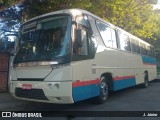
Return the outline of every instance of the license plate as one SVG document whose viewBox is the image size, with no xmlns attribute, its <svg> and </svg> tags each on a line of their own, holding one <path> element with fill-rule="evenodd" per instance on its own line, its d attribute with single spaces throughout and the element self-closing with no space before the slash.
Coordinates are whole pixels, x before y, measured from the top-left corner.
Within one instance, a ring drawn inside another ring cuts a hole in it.
<svg viewBox="0 0 160 120">
<path fill-rule="evenodd" d="M 23 84 L 22 87 L 22 89 L 29 90 L 31 90 L 32 89 L 32 85 L 30 84 Z"/>
</svg>

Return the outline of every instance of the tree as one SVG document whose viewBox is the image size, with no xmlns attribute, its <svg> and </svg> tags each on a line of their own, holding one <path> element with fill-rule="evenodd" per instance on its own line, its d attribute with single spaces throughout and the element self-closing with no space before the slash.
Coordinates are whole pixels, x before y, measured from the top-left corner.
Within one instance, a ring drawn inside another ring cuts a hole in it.
<svg viewBox="0 0 160 120">
<path fill-rule="evenodd" d="M 160 20 L 159 12 L 153 10 L 151 3 L 152 4 L 158 3 L 157 2 L 157 0 L 105 0 L 55 0 L 12 0 L 8 0 L 8 2 L 4 4 L 8 5 L 13 4 L 15 3 L 13 2 L 21 1 L 24 8 L 23 10 L 22 8 L 21 16 L 23 21 L 31 18 L 35 16 L 54 11 L 62 9 L 75 8 L 81 8 L 89 11 L 95 14 L 109 22 L 141 38 L 153 44 L 155 44 L 154 40 L 158 40 L 159 39 L 160 25 L 159 18 Z M 2 0 L 0 1 L 4 1 L 6 0 Z"/>
</svg>

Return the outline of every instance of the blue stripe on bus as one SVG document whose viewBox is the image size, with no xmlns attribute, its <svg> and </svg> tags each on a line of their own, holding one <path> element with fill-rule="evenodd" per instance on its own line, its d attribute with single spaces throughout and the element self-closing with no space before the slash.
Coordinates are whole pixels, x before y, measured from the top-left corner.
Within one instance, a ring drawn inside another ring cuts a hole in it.
<svg viewBox="0 0 160 120">
<path fill-rule="evenodd" d="M 142 58 L 143 64 L 154 65 L 156 65 L 156 59 L 151 57 L 146 56 L 142 56 Z"/>
<path fill-rule="evenodd" d="M 136 81 L 135 76 L 134 78 L 130 78 L 121 80 L 114 80 L 113 83 L 113 89 L 114 91 L 122 89 L 129 87 L 134 86 L 136 85 Z"/>
<path fill-rule="evenodd" d="M 94 97 L 98 96 L 100 92 L 100 88 L 99 84 L 89 84 L 91 85 L 76 86 L 72 87 L 72 94 L 74 102 L 80 101 L 83 100 Z M 114 91 L 129 87 L 134 86 L 136 85 L 136 81 L 135 76 L 124 76 L 122 77 L 114 78 L 113 83 L 113 89 Z"/>
<path fill-rule="evenodd" d="M 98 96 L 100 92 L 100 88 L 99 85 L 95 84 L 90 84 L 92 85 L 83 86 L 73 87 L 72 90 L 72 94 L 74 102 L 75 102 L 87 99 L 93 97 Z"/>
</svg>

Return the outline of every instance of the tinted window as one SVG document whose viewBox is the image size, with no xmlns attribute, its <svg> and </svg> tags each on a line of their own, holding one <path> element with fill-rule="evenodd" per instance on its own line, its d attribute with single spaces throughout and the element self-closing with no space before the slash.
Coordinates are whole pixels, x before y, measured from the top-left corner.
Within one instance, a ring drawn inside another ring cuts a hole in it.
<svg viewBox="0 0 160 120">
<path fill-rule="evenodd" d="M 117 48 L 116 33 L 115 30 L 111 28 L 112 40 L 112 46 L 113 48 Z"/>
<path fill-rule="evenodd" d="M 116 35 L 115 30 L 111 28 L 107 25 L 103 23 L 99 22 L 97 22 L 97 26 L 102 38 L 104 42 L 107 47 L 117 48 Z"/>
<path fill-rule="evenodd" d="M 81 30 L 81 32 L 82 44 L 80 48 L 79 47 L 77 53 L 80 55 L 88 55 L 88 32 L 84 30 Z"/>
<path fill-rule="evenodd" d="M 76 45 L 74 42 L 74 48 L 73 53 L 75 53 L 79 55 L 86 55 L 86 57 L 89 53 L 89 37 L 88 39 L 90 27 L 89 22 L 87 16 L 77 16 L 76 19 L 77 24 L 77 28 L 78 28 L 76 32 L 77 32 L 76 35 L 77 40 L 76 43 L 77 41 Z M 82 41 L 78 41 L 78 38 L 81 38 Z M 77 45 L 79 46 L 76 46 Z"/>
<path fill-rule="evenodd" d="M 118 34 L 119 34 L 120 44 L 120 49 L 123 50 L 127 51 L 131 51 L 130 44 L 129 36 L 124 34 L 119 31 Z"/>
<path fill-rule="evenodd" d="M 141 54 L 146 55 L 147 55 L 146 45 L 144 43 L 140 43 L 141 53 Z"/>
<path fill-rule="evenodd" d="M 150 46 L 151 54 L 152 57 L 155 57 L 155 54 L 154 47 Z"/>
<path fill-rule="evenodd" d="M 22 30 L 20 32 L 19 46 L 20 46 L 19 50 L 14 60 L 15 63 L 29 62 L 34 61 L 49 61 L 56 58 L 64 56 L 68 54 L 70 50 L 69 47 L 70 32 L 71 18 L 68 16 L 51 16 L 53 17 L 39 19 L 35 19 L 36 23 L 35 22 L 27 23 L 22 26 Z"/>
<path fill-rule="evenodd" d="M 133 39 L 131 39 L 131 44 L 132 52 L 136 53 L 140 53 L 140 51 L 139 42 L 137 40 Z"/>
<path fill-rule="evenodd" d="M 152 56 L 151 53 L 150 46 L 146 46 L 147 54 L 148 56 Z"/>
<path fill-rule="evenodd" d="M 73 61 L 89 59 L 94 57 L 96 52 L 96 48 L 97 44 L 95 39 L 94 36 L 92 29 L 90 25 L 90 23 L 87 16 L 85 15 L 83 16 L 77 16 L 76 19 L 77 25 L 74 33 L 75 39 L 73 42 L 73 55 L 72 59 Z M 78 38 L 80 39 L 81 38 L 80 42 L 78 39 Z"/>
</svg>

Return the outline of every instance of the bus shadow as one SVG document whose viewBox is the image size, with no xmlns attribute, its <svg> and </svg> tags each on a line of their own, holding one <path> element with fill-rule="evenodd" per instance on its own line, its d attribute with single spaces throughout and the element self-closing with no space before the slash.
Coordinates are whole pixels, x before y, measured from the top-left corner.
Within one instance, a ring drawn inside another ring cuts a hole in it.
<svg viewBox="0 0 160 120">
<path fill-rule="evenodd" d="M 66 111 L 74 111 L 72 110 L 77 111 L 84 109 L 84 110 L 89 107 L 89 108 L 94 105 L 92 101 L 92 99 L 87 99 L 89 100 L 85 100 L 78 102 L 77 102 L 73 104 L 59 104 L 49 103 L 33 102 L 29 102 L 27 106 L 25 106 L 24 110 L 27 111 L 35 111 L 33 110 L 38 111 L 63 111 L 61 112 Z"/>
<path fill-rule="evenodd" d="M 160 82 L 160 78 L 158 78 L 154 80 L 149 83 L 153 83 Z"/>
<path fill-rule="evenodd" d="M 119 96 L 130 93 L 131 92 L 139 90 L 137 88 L 141 89 L 142 88 L 141 85 L 137 85 L 135 86 L 134 86 L 126 88 L 119 90 L 115 91 L 111 91 L 109 95 L 109 98 L 117 97 L 117 94 Z"/>
</svg>

